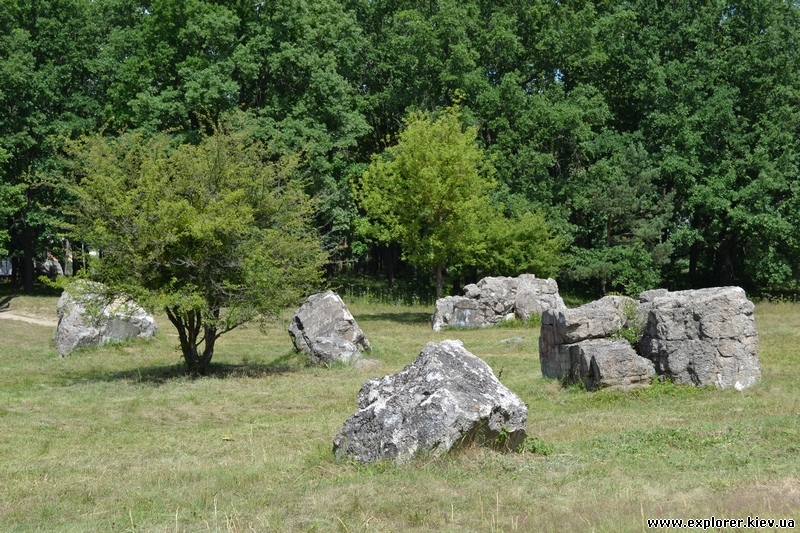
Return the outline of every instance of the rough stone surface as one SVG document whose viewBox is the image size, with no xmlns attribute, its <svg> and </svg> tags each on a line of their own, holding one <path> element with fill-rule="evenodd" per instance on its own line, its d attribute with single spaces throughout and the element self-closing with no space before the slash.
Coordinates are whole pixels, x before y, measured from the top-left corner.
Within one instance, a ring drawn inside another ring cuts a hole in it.
<svg viewBox="0 0 800 533">
<path fill-rule="evenodd" d="M 592 339 L 567 346 L 571 363 L 569 382 L 583 382 L 588 390 L 594 390 L 602 388 L 623 389 L 639 386 L 649 386 L 655 374 L 654 362 L 638 355 L 628 342 L 623 340 Z"/>
<path fill-rule="evenodd" d="M 746 297 L 744 290 L 738 287 L 723 287 L 695 290 L 671 292 L 653 298 L 649 305 L 648 318 L 639 346 L 639 352 L 653 361 L 657 372 L 670 377 L 678 383 L 702 386 L 712 384 L 718 387 L 743 389 L 760 382 L 761 372 L 758 357 L 758 337 L 753 314 L 754 306 Z"/>
<path fill-rule="evenodd" d="M 311 364 L 320 365 L 329 365 L 335 363 L 350 364 L 356 361 L 360 358 L 361 354 L 356 345 L 349 341 L 338 337 L 316 337 L 309 341 L 310 354 L 309 355 L 309 360 Z"/>
<path fill-rule="evenodd" d="M 569 375 L 572 364 L 569 346 L 586 340 L 606 338 L 626 325 L 629 319 L 625 307 L 637 305 L 634 299 L 621 296 L 607 296 L 574 309 L 552 310 L 545 311 L 542 316 L 539 344 L 540 363 L 543 376 L 562 380 Z"/>
<path fill-rule="evenodd" d="M 466 350 L 459 340 L 446 340 L 439 343 L 428 343 L 414 362 L 395 374 L 370 380 L 363 385 L 358 395 L 359 410 L 347 420 L 334 440 L 333 449 L 337 458 L 348 457 L 364 463 L 385 459 L 403 462 L 418 454 L 428 453 L 439 456 L 453 447 L 473 441 L 503 449 L 514 449 L 525 440 L 527 407 L 521 400 L 498 381 L 487 364 Z"/>
<path fill-rule="evenodd" d="M 517 278 L 519 281 L 514 304 L 516 315 L 525 320 L 529 320 L 532 315 L 537 315 L 549 310 L 554 310 L 567 309 L 562 299 L 559 294 L 558 286 L 555 280 L 550 278 L 546 279 L 537 278 L 531 274 L 523 274 Z"/>
<path fill-rule="evenodd" d="M 370 348 L 369 342 L 342 300 L 333 290 L 311 295 L 295 313 L 289 325 L 289 333 L 297 350 L 309 356 L 309 361 L 313 364 L 329 364 L 335 362 L 351 363 L 358 359 L 361 351 Z"/>
<path fill-rule="evenodd" d="M 135 337 L 148 339 L 153 337 L 157 330 L 155 318 L 134 302 L 118 298 L 113 300 L 105 296 L 105 288 L 99 283 L 84 282 L 78 284 L 69 291 L 64 291 L 57 304 L 58 320 L 55 335 L 55 343 L 57 352 L 61 358 L 77 348 L 98 345 L 113 341 L 120 341 Z"/>
<path fill-rule="evenodd" d="M 436 308 L 431 320 L 433 331 L 439 331 L 445 326 L 457 327 L 482 327 L 493 325 L 516 316 L 527 320 L 534 314 L 551 309 L 565 309 L 564 303 L 558 293 L 557 283 L 551 279 L 540 279 L 530 274 L 524 274 L 516 278 L 508 277 L 485 277 L 476 284 L 469 284 L 464 287 L 464 296 L 451 296 L 437 300 Z"/>
<path fill-rule="evenodd" d="M 640 295 L 638 304 L 625 297 L 607 297 L 572 310 L 543 312 L 539 347 L 541 368 L 544 376 L 570 382 L 583 381 L 589 389 L 601 387 L 629 387 L 650 382 L 655 374 L 666 376 L 681 384 L 707 385 L 742 390 L 760 381 L 761 372 L 758 357 L 758 338 L 753 315 L 754 306 L 738 286 L 686 291 L 670 292 L 665 289 L 646 291 Z M 625 342 L 614 343 L 610 338 L 622 328 L 636 324 L 643 329 L 636 351 Z M 637 305 L 632 313 L 631 305 Z"/>
</svg>

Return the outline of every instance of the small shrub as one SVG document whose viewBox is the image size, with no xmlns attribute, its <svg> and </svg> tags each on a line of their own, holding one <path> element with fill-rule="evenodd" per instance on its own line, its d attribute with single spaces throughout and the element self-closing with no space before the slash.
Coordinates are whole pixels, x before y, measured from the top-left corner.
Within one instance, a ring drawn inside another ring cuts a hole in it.
<svg viewBox="0 0 800 533">
<path fill-rule="evenodd" d="M 646 324 L 646 320 L 639 312 L 638 305 L 634 302 L 625 302 L 623 309 L 625 316 L 625 321 L 623 326 L 619 329 L 611 334 L 611 338 L 615 340 L 627 340 L 634 349 L 638 352 L 638 343 L 642 336 Z"/>
<path fill-rule="evenodd" d="M 528 453 L 546 456 L 551 455 L 554 451 L 552 446 L 535 437 L 530 436 L 526 436 L 524 442 L 519 445 L 517 449 L 517 453 Z"/>
</svg>

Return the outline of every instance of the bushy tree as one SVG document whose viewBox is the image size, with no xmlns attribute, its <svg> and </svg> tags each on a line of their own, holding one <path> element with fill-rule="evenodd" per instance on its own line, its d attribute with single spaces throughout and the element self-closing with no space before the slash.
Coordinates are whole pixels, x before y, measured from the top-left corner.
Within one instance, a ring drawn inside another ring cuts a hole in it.
<svg viewBox="0 0 800 533">
<path fill-rule="evenodd" d="M 399 136 L 398 143 L 375 157 L 357 185 L 356 196 L 367 216 L 360 225 L 363 233 L 383 242 L 397 241 L 401 244 L 404 258 L 412 264 L 429 269 L 435 274 L 437 298 L 442 294 L 444 269 L 476 252 L 481 248 L 480 228 L 493 212 L 488 195 L 494 186 L 493 168 L 476 141 L 477 128 L 462 126 L 458 116 L 459 108 L 453 105 L 436 118 L 423 113 L 412 113 L 407 120 L 406 128 Z"/>
<path fill-rule="evenodd" d="M 204 374 L 211 360 L 217 338 L 249 320 L 277 317 L 280 311 L 318 284 L 325 257 L 317 233 L 310 223 L 313 213 L 312 204 L 297 181 L 290 179 L 297 157 L 268 158 L 271 154 L 260 143 L 252 141 L 247 128 L 236 132 L 218 129 L 215 134 L 203 137 L 198 145 L 182 144 L 171 146 L 169 137 L 160 134 L 148 139 L 138 134 L 128 134 L 112 139 L 89 135 L 74 147 L 80 180 L 75 192 L 79 198 L 77 227 L 86 241 L 101 251 L 101 260 L 91 266 L 96 278 L 114 289 L 129 294 L 150 308 L 163 308 L 177 330 L 183 355 L 190 373 Z"/>
<path fill-rule="evenodd" d="M 650 155 L 636 142 L 627 142 L 623 136 L 607 135 L 599 137 L 593 145 L 594 151 L 601 151 L 603 156 L 569 185 L 573 220 L 576 225 L 575 240 L 565 274 L 574 281 L 587 283 L 602 294 L 612 290 L 636 296 L 642 291 L 660 286 L 662 267 L 669 262 L 673 244 L 665 238 L 672 228 L 673 194 L 665 194 L 658 186 L 659 171 L 652 164 Z"/>
<path fill-rule="evenodd" d="M 97 127 L 101 113 L 103 94 L 97 88 L 98 75 L 92 71 L 90 58 L 96 54 L 103 35 L 95 27 L 96 3 L 74 0 L 43 2 L 19 0 L 0 4 L 0 137 L 0 229 L 8 234 L 8 251 L 18 268 L 25 290 L 33 290 L 35 259 L 42 259 L 45 251 L 60 242 L 66 191 L 54 177 L 59 173 L 61 140 Z"/>
<path fill-rule="evenodd" d="M 527 211 L 518 216 L 506 217 L 496 215 L 482 230 L 483 247 L 468 261 L 475 267 L 479 276 L 497 275 L 506 276 L 517 276 L 524 273 L 532 273 L 539 277 L 551 277 L 556 275 L 563 261 L 562 252 L 566 244 L 566 238 L 555 233 L 542 212 L 533 212 Z"/>
</svg>

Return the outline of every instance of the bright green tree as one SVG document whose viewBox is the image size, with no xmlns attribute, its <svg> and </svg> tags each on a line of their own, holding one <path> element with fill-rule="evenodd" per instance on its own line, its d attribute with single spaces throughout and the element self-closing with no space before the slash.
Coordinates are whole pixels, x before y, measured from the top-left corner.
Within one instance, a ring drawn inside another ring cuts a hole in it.
<svg viewBox="0 0 800 533">
<path fill-rule="evenodd" d="M 199 144 L 171 146 L 169 138 L 160 134 L 148 140 L 137 134 L 127 134 L 115 139 L 87 136 L 75 148 L 80 178 L 77 228 L 83 231 L 84 240 L 102 251 L 102 258 L 92 267 L 98 279 L 116 291 L 133 296 L 149 308 L 163 308 L 179 335 L 182 353 L 190 373 L 204 374 L 211 360 L 217 338 L 247 321 L 277 317 L 281 310 L 318 285 L 326 256 L 312 223 L 313 207 L 301 184 L 289 179 L 297 163 L 297 157 L 272 158 L 245 128 L 237 132 L 219 131 L 203 138 Z"/>
<path fill-rule="evenodd" d="M 540 277 L 552 277 L 556 275 L 563 261 L 562 253 L 567 241 L 563 236 L 556 234 L 541 211 L 533 212 L 527 211 L 517 216 L 508 217 L 496 216 L 481 229 L 483 245 L 468 262 L 472 263 L 479 276 L 497 275 L 508 276 L 517 276 L 524 273 L 532 273 Z"/>
<path fill-rule="evenodd" d="M 363 232 L 382 242 L 396 241 L 401 244 L 404 258 L 414 265 L 429 269 L 435 274 L 437 298 L 441 296 L 445 268 L 474 254 L 481 247 L 480 228 L 492 211 L 488 195 L 494 187 L 493 168 L 476 141 L 477 128 L 463 126 L 458 117 L 459 108 L 453 105 L 436 118 L 417 112 L 410 115 L 396 145 L 389 148 L 381 155 L 374 157 L 368 169 L 362 176 L 356 190 L 356 196 L 367 216 L 362 227 Z"/>
</svg>

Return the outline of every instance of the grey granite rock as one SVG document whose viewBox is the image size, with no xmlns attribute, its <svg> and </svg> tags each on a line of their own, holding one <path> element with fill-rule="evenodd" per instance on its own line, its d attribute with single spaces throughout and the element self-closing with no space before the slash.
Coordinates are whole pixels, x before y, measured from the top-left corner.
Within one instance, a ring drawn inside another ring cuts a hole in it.
<svg viewBox="0 0 800 533">
<path fill-rule="evenodd" d="M 523 442 L 526 434 L 527 407 L 519 398 L 500 383 L 486 363 L 467 351 L 459 340 L 446 340 L 439 343 L 428 343 L 414 362 L 395 374 L 370 380 L 363 385 L 358 395 L 358 411 L 346 420 L 334 440 L 333 449 L 337 458 L 348 458 L 365 463 L 386 459 L 403 462 L 419 454 L 441 455 L 456 446 L 474 442 L 504 450 L 514 449 Z"/>
</svg>

